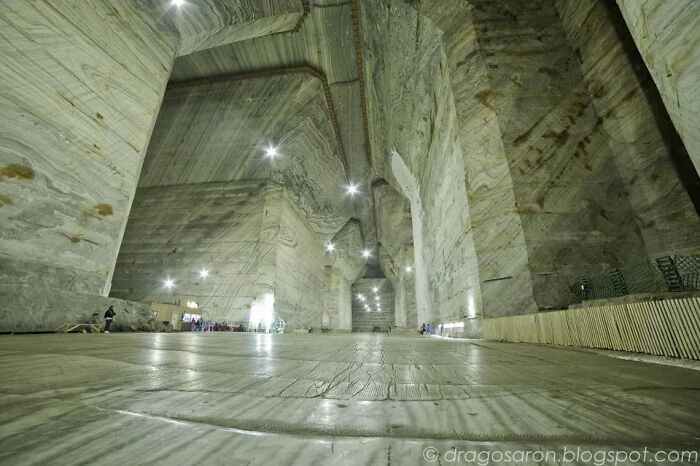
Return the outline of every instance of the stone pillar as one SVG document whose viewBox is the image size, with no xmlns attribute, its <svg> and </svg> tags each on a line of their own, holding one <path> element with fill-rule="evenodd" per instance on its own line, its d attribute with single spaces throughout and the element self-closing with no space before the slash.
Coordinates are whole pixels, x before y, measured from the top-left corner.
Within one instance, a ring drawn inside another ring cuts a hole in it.
<svg viewBox="0 0 700 466">
<path fill-rule="evenodd" d="M 333 329 L 350 330 L 352 323 L 351 296 L 351 285 L 339 271 L 335 267 L 329 266 L 325 266 L 325 293 L 324 302 L 325 306 L 323 323 L 324 327 Z"/>
</svg>

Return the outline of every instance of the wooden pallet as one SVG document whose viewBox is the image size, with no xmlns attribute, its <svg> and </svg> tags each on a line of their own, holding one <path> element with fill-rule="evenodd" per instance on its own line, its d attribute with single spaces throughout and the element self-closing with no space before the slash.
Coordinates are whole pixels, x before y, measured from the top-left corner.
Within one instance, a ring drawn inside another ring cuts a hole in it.
<svg viewBox="0 0 700 466">
<path fill-rule="evenodd" d="M 62 324 L 57 330 L 58 333 L 69 333 L 76 330 L 86 330 L 91 329 L 94 333 L 99 333 L 101 328 L 100 324 L 96 323 L 71 323 L 67 324 Z"/>
</svg>

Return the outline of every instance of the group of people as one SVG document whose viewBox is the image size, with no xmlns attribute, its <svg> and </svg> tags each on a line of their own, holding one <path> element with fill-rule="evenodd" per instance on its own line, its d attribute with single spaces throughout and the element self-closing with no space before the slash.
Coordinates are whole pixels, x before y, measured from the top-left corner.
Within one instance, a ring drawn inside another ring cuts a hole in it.
<svg viewBox="0 0 700 466">
<path fill-rule="evenodd" d="M 420 333 L 421 335 L 426 333 L 429 334 L 433 334 L 433 329 L 430 323 L 427 324 L 423 323 L 420 328 Z M 441 323 L 439 327 L 439 333 L 436 333 L 443 337 L 444 335 L 444 323 Z"/>
<path fill-rule="evenodd" d="M 190 324 L 190 331 L 194 332 L 197 331 L 203 332 L 206 331 L 236 331 L 238 328 L 233 328 L 229 326 L 226 322 L 219 323 L 219 322 L 204 321 L 200 318 L 196 319 L 192 317 Z"/>
</svg>

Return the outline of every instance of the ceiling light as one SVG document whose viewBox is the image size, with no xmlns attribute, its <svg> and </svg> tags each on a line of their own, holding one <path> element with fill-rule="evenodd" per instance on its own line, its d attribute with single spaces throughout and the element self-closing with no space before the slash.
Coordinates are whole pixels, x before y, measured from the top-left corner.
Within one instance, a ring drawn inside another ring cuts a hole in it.
<svg viewBox="0 0 700 466">
<path fill-rule="evenodd" d="M 207 278 L 209 273 L 208 270 L 204 269 L 202 269 L 199 273 L 200 278 Z"/>
<path fill-rule="evenodd" d="M 369 258 L 371 254 L 371 251 L 368 249 L 364 249 L 362 252 L 362 256 L 365 258 Z"/>
<path fill-rule="evenodd" d="M 358 193 L 358 187 L 356 184 L 352 183 L 351 183 L 346 186 L 346 194 L 353 196 Z"/>
<path fill-rule="evenodd" d="M 357 298 L 361 300 L 363 300 L 364 299 L 364 295 L 360 294 L 357 294 Z"/>
<path fill-rule="evenodd" d="M 376 293 L 378 292 L 378 288 L 377 287 L 373 287 L 372 290 L 375 294 Z"/>
<path fill-rule="evenodd" d="M 277 147 L 271 145 L 267 145 L 269 146 L 265 149 L 266 153 L 266 156 L 272 159 L 273 159 L 278 155 L 278 151 Z"/>
<path fill-rule="evenodd" d="M 326 251 L 329 252 L 333 252 L 335 249 L 335 247 L 333 243 L 328 243 L 326 246 Z"/>
<path fill-rule="evenodd" d="M 163 283 L 165 287 L 169 289 L 173 287 L 174 286 L 174 282 L 172 279 L 168 278 L 167 277 Z"/>
<path fill-rule="evenodd" d="M 178 7 L 182 6 L 185 2 L 185 0 L 172 0 L 171 4 L 174 6 Z"/>
<path fill-rule="evenodd" d="M 412 272 L 413 269 L 412 268 L 410 265 L 408 265 L 405 267 L 405 271 L 408 273 Z"/>
</svg>

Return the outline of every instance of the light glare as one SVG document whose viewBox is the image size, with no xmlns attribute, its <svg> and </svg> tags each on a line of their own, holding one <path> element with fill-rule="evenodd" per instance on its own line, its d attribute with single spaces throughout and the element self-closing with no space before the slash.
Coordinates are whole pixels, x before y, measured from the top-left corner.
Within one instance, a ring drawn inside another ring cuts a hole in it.
<svg viewBox="0 0 700 466">
<path fill-rule="evenodd" d="M 266 332 L 269 332 L 273 321 L 274 299 L 274 294 L 268 293 L 262 297 L 254 299 L 251 305 L 250 318 L 250 322 L 251 328 L 257 329 L 261 325 L 263 326 Z"/>
<path fill-rule="evenodd" d="M 207 278 L 209 273 L 208 270 L 204 269 L 203 269 L 199 272 L 199 276 L 202 278 Z"/>
<path fill-rule="evenodd" d="M 278 151 L 277 147 L 270 145 L 266 148 L 266 156 L 272 159 L 273 159 L 278 155 Z"/>
<path fill-rule="evenodd" d="M 335 247 L 333 243 L 328 243 L 326 246 L 326 251 L 329 252 L 333 252 L 335 249 Z"/>
<path fill-rule="evenodd" d="M 185 2 L 184 0 L 172 0 L 171 4 L 174 6 L 178 7 L 182 6 Z"/>
<path fill-rule="evenodd" d="M 362 256 L 365 258 L 369 258 L 371 254 L 371 251 L 368 249 L 364 249 L 362 252 Z"/>
<path fill-rule="evenodd" d="M 405 267 L 405 271 L 408 273 L 412 272 L 413 269 L 412 268 L 410 265 L 408 265 Z"/>
<path fill-rule="evenodd" d="M 174 282 L 172 279 L 168 278 L 167 277 L 164 281 L 164 286 L 169 289 L 173 287 L 174 286 Z"/>
<path fill-rule="evenodd" d="M 346 194 L 353 196 L 358 193 L 358 188 L 356 184 L 352 183 L 351 183 L 346 186 Z"/>
</svg>

